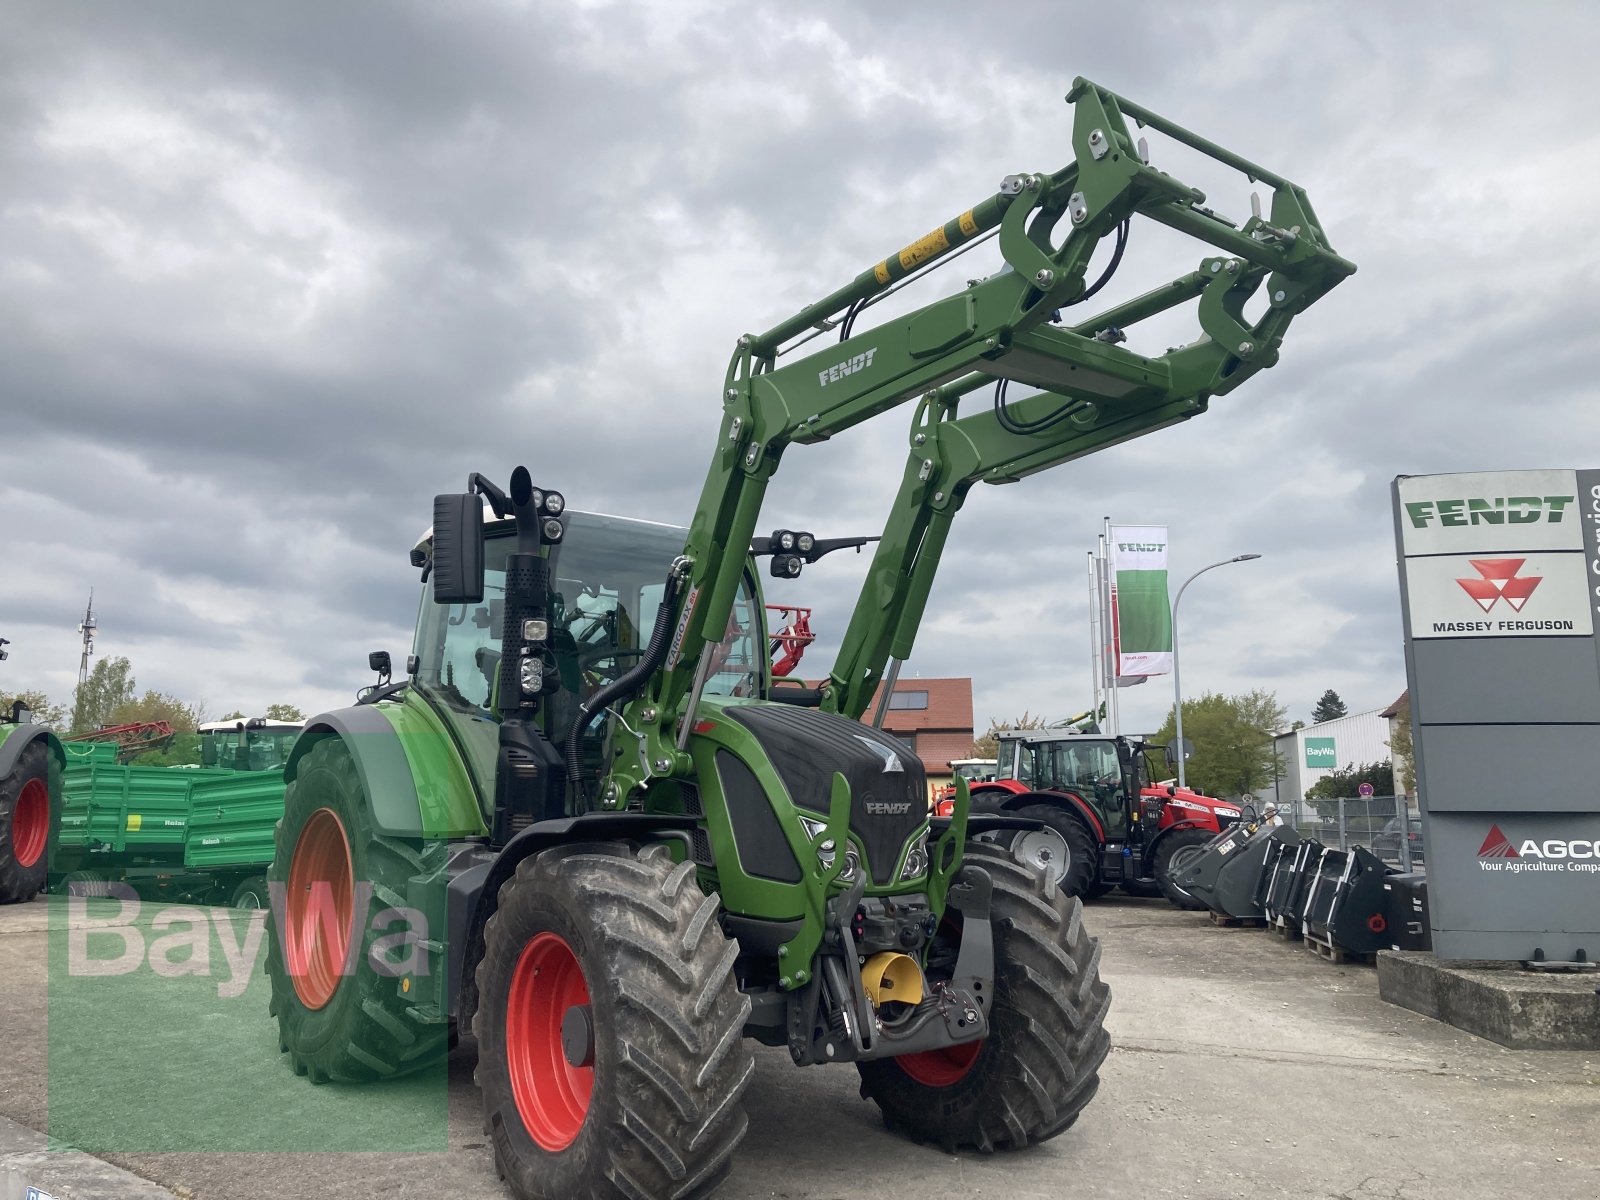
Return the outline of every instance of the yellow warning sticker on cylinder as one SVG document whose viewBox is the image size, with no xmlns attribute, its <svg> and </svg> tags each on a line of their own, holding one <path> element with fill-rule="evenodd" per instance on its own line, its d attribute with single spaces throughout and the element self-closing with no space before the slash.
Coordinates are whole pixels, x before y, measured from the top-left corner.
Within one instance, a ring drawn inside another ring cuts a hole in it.
<svg viewBox="0 0 1600 1200">
<path fill-rule="evenodd" d="M 889 283 L 890 279 L 890 274 L 886 260 L 877 264 L 874 268 L 874 275 L 876 280 L 880 285 Z"/>
<path fill-rule="evenodd" d="M 897 256 L 903 269 L 908 271 L 920 264 L 949 249 L 949 242 L 942 226 L 905 248 Z"/>
<path fill-rule="evenodd" d="M 128 832 L 139 831 L 142 826 L 142 814 L 130 813 L 127 818 L 126 828 Z"/>
<path fill-rule="evenodd" d="M 962 234 L 967 237 L 973 236 L 977 231 L 978 227 L 972 210 L 967 210 L 958 217 L 959 228 Z"/>
</svg>

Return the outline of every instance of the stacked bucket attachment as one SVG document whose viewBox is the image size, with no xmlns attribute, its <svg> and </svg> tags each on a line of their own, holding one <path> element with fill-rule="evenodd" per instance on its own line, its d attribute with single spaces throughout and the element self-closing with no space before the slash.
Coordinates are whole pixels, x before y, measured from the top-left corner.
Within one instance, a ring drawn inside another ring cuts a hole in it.
<svg viewBox="0 0 1600 1200">
<path fill-rule="evenodd" d="M 1176 883 L 1209 907 L 1217 924 L 1263 925 L 1289 940 L 1304 938 L 1307 946 L 1334 963 L 1369 958 L 1382 949 L 1425 950 L 1431 948 L 1424 873 L 1401 874 L 1360 845 L 1344 851 L 1301 836 L 1288 826 L 1270 825 L 1238 825 L 1220 834 L 1178 874 Z"/>
</svg>

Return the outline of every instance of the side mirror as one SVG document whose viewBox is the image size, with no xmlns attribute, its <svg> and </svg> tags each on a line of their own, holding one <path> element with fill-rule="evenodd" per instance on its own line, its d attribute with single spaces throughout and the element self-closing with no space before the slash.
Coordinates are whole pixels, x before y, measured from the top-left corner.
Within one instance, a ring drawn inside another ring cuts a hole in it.
<svg viewBox="0 0 1600 1200">
<path fill-rule="evenodd" d="M 210 767 L 217 767 L 219 759 L 218 746 L 213 738 L 206 737 L 202 740 L 201 751 L 201 761 L 203 766 Z"/>
<path fill-rule="evenodd" d="M 434 503 L 432 546 L 432 589 L 434 602 L 440 604 L 476 604 L 482 602 L 484 591 L 484 545 L 482 503 L 476 493 L 436 495 Z"/>
<path fill-rule="evenodd" d="M 382 676 L 387 676 L 391 674 L 391 658 L 389 652 L 381 650 L 369 653 L 368 661 L 370 670 Z"/>
<path fill-rule="evenodd" d="M 23 700 L 13 700 L 11 715 L 12 724 L 23 725 L 32 723 L 32 712 Z"/>
<path fill-rule="evenodd" d="M 1176 766 L 1181 759 L 1186 762 L 1193 758 L 1194 750 L 1194 745 L 1187 737 L 1167 744 L 1164 748 L 1165 760 L 1169 766 Z"/>
</svg>

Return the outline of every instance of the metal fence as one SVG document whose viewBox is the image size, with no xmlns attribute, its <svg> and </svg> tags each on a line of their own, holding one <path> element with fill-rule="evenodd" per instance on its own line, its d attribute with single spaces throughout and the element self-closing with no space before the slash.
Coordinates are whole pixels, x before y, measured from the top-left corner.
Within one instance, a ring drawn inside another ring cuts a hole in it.
<svg viewBox="0 0 1600 1200">
<path fill-rule="evenodd" d="M 1425 852 L 1419 815 L 1409 808 L 1404 796 L 1345 797 L 1332 800 L 1303 800 L 1284 815 L 1301 835 L 1344 850 L 1359 845 L 1371 850 L 1377 857 L 1403 871 L 1425 869 Z"/>
</svg>

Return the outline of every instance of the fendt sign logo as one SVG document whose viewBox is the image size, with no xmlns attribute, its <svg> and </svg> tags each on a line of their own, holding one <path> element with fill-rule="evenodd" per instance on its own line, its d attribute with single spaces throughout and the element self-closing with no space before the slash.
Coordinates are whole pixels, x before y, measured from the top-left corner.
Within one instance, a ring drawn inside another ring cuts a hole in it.
<svg viewBox="0 0 1600 1200">
<path fill-rule="evenodd" d="M 1541 577 L 1535 576 L 1518 577 L 1518 573 L 1526 562 L 1525 558 L 1506 558 L 1502 559 L 1473 559 L 1469 561 L 1480 577 L 1475 579 L 1459 578 L 1456 581 L 1485 613 L 1490 613 L 1501 600 L 1505 600 L 1513 611 L 1520 612 L 1541 581 Z"/>
<path fill-rule="evenodd" d="M 1532 872 L 1562 872 L 1600 874 L 1600 840 L 1578 838 L 1570 839 L 1556 838 L 1539 841 L 1525 839 L 1518 845 L 1513 843 L 1497 824 L 1492 824 L 1478 852 L 1479 867 L 1484 871 L 1518 874 Z"/>
<path fill-rule="evenodd" d="M 1422 529 L 1434 524 L 1444 527 L 1462 527 L 1482 525 L 1515 525 L 1545 522 L 1553 524 L 1561 523 L 1568 507 L 1576 502 L 1576 495 L 1550 495 L 1448 499 L 1408 502 L 1403 505 L 1413 528 Z"/>
</svg>

